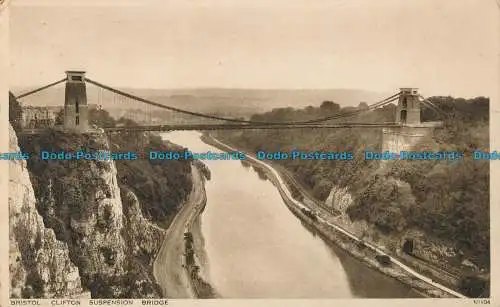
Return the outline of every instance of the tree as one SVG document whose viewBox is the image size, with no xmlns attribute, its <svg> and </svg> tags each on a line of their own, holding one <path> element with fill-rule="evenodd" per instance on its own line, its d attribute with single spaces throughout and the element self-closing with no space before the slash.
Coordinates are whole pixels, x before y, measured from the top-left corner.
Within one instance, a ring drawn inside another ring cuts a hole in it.
<svg viewBox="0 0 500 307">
<path fill-rule="evenodd" d="M 320 110 L 329 113 L 335 113 L 339 111 L 340 111 L 340 105 L 331 101 L 323 101 L 320 107 Z"/>
<path fill-rule="evenodd" d="M 368 109 L 368 106 L 366 102 L 360 102 L 358 106 L 358 109 L 362 109 L 364 110 Z"/>
<path fill-rule="evenodd" d="M 490 297 L 490 283 L 488 279 L 478 276 L 465 276 L 460 282 L 459 289 L 469 297 L 475 298 L 482 297 Z"/>
<path fill-rule="evenodd" d="M 329 195 L 332 188 L 332 184 L 330 180 L 324 179 L 320 179 L 315 185 L 313 189 L 313 196 L 322 201 L 325 201 Z"/>
<path fill-rule="evenodd" d="M 113 127 L 117 124 L 116 123 L 115 119 L 105 110 L 99 109 L 98 110 L 94 109 L 90 109 L 88 115 L 90 124 L 95 125 L 101 127 Z"/>
<path fill-rule="evenodd" d="M 314 113 L 315 109 L 313 106 L 307 106 L 305 109 L 306 113 Z"/>
</svg>

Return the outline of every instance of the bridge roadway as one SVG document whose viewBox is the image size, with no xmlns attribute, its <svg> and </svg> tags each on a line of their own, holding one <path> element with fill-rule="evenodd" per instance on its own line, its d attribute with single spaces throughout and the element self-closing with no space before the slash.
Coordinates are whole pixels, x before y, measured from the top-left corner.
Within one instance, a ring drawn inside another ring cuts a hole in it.
<svg viewBox="0 0 500 307">
<path fill-rule="evenodd" d="M 117 127 L 107 127 L 103 128 L 106 132 L 123 131 L 184 131 L 223 130 L 255 129 L 310 129 L 315 128 L 324 129 L 347 128 L 377 128 L 398 127 L 402 127 L 402 125 L 397 123 L 382 123 L 378 124 L 356 123 L 333 124 L 329 125 L 323 124 L 277 124 L 253 125 L 255 124 L 180 124 L 158 125 L 125 126 Z"/>
<path fill-rule="evenodd" d="M 99 133 L 99 131 L 110 132 L 118 132 L 122 131 L 139 132 L 154 131 L 158 132 L 177 131 L 198 131 L 221 130 L 245 130 L 254 129 L 258 130 L 287 129 L 331 129 L 354 128 L 399 128 L 403 127 L 420 128 L 442 128 L 442 122 L 413 125 L 390 122 L 382 123 L 350 123 L 328 124 L 282 124 L 278 123 L 260 124 L 176 124 L 154 125 L 126 126 L 95 128 L 89 128 L 87 133 Z M 24 128 L 21 133 L 25 135 L 34 135 L 42 133 L 51 128 Z M 63 127 L 56 127 L 55 129 L 60 132 L 64 132 Z"/>
<path fill-rule="evenodd" d="M 155 131 L 159 132 L 174 131 L 197 131 L 220 130 L 232 130 L 263 129 L 267 130 L 274 129 L 327 129 L 350 128 L 378 128 L 403 127 L 404 125 L 397 123 L 382 123 L 378 124 L 358 123 L 350 123 L 332 124 L 328 125 L 324 124 L 277 124 L 254 125 L 256 124 L 178 124 L 156 125 L 124 126 L 96 128 L 89 128 L 87 132 L 90 133 L 98 133 L 101 129 L 105 132 L 119 132 L 123 131 L 138 132 Z M 34 135 L 42 133 L 51 128 L 24 128 L 21 133 L 24 135 Z M 55 127 L 56 130 L 60 132 L 65 132 L 62 127 Z"/>
</svg>

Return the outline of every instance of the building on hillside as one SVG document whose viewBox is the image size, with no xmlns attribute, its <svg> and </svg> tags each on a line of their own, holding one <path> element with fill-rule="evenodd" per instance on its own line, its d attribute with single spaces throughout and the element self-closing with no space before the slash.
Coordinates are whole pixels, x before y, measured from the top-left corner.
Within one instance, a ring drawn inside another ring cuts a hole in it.
<svg viewBox="0 0 500 307">
<path fill-rule="evenodd" d="M 51 127 L 55 125 L 56 115 L 60 108 L 43 107 L 31 106 L 23 106 L 22 111 L 22 118 L 21 123 L 22 127 L 27 128 L 40 128 Z"/>
</svg>

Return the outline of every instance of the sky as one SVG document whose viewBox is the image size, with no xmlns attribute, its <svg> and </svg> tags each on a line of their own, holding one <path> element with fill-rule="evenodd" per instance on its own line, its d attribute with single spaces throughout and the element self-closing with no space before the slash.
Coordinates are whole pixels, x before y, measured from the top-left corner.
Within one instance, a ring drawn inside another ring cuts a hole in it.
<svg viewBox="0 0 500 307">
<path fill-rule="evenodd" d="M 299 89 L 345 88 L 392 92 L 401 87 L 419 87 L 422 93 L 467 97 L 488 96 L 499 87 L 500 27 L 500 6 L 493 0 L 256 0 L 251 1 L 219 0 L 13 0 L 10 12 L 10 29 L 11 87 L 43 85 L 64 77 L 64 70 L 85 69 L 89 77 L 110 86 L 140 88 L 194 88 L 198 87 Z"/>
</svg>

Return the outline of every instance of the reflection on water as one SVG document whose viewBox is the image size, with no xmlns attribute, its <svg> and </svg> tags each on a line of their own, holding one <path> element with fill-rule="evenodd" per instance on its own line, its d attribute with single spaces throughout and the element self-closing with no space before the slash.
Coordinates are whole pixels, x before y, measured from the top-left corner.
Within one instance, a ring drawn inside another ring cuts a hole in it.
<svg viewBox="0 0 500 307">
<path fill-rule="evenodd" d="M 249 162 L 234 160 L 224 161 L 204 161 L 211 171 L 212 178 L 206 183 L 207 205 L 202 217 L 202 229 L 205 239 L 205 246 L 209 263 L 211 283 L 223 297 L 234 298 L 339 298 L 362 297 L 408 297 L 412 296 L 407 287 L 390 278 L 372 270 L 340 251 L 328 245 L 289 211 L 275 187 L 262 172 L 242 165 Z M 220 151 L 202 142 L 197 132 L 173 132 L 164 134 L 164 137 L 195 152 Z"/>
<path fill-rule="evenodd" d="M 259 178 L 260 179 L 267 182 L 268 178 L 265 172 L 262 170 L 252 165 L 252 168 L 254 172 L 256 172 Z"/>
<path fill-rule="evenodd" d="M 251 166 L 251 165 L 248 161 L 242 160 L 241 161 L 241 165 L 245 168 L 250 168 Z"/>
</svg>

